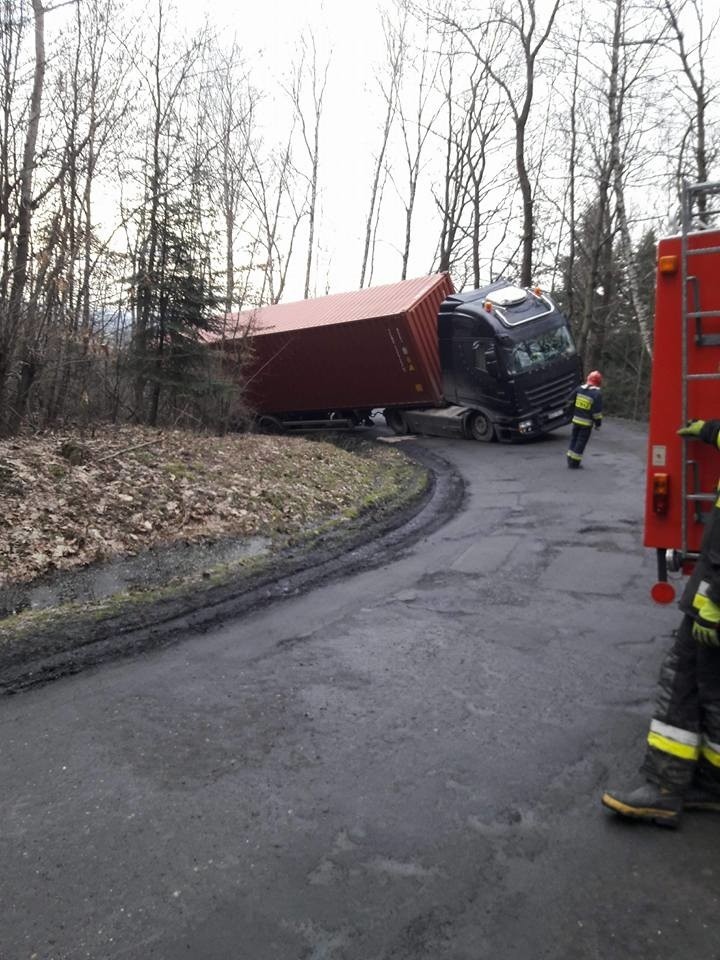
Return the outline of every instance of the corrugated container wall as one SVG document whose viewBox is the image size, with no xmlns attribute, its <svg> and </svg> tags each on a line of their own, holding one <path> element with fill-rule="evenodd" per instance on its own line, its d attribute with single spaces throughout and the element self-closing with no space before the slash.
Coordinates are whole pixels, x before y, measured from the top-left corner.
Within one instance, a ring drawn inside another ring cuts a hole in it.
<svg viewBox="0 0 720 960">
<path fill-rule="evenodd" d="M 440 304 L 454 289 L 448 274 L 438 274 L 398 283 L 294 303 L 280 304 L 228 316 L 225 339 L 230 340 L 250 328 L 254 355 L 245 373 L 249 403 L 260 413 L 323 411 L 403 405 L 435 405 L 441 401 L 441 376 L 438 350 L 437 317 Z"/>
</svg>

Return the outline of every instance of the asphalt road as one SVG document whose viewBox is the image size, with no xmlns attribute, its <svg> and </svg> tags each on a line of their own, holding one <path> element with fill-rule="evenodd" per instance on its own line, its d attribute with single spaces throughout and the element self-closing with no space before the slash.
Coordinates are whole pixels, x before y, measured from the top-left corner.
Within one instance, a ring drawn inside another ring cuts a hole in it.
<svg viewBox="0 0 720 960">
<path fill-rule="evenodd" d="M 0 701 L 0 959 L 5 960 L 483 960 L 666 960 L 720 960 L 718 816 L 688 813 L 679 832 L 621 822 L 599 806 L 602 788 L 636 779 L 659 663 L 679 613 L 650 604 L 654 559 L 641 545 L 645 436 L 639 427 L 610 421 L 588 447 L 584 471 L 564 467 L 565 430 L 546 441 L 517 447 L 435 439 L 421 442 L 455 464 L 467 482 L 467 498 L 454 519 L 383 566 L 275 604 L 225 627 L 130 661 L 109 664 Z"/>
</svg>

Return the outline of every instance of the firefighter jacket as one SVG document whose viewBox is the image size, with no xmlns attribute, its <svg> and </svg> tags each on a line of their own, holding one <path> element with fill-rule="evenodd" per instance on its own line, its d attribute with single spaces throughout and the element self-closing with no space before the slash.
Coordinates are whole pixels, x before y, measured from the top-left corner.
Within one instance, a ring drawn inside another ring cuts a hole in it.
<svg viewBox="0 0 720 960">
<path fill-rule="evenodd" d="M 602 393 L 600 387 L 583 384 L 576 392 L 573 410 L 572 423 L 577 426 L 590 428 L 599 427 L 602 421 Z"/>
<path fill-rule="evenodd" d="M 680 609 L 691 615 L 696 614 L 704 598 L 707 597 L 714 603 L 720 607 L 720 483 L 714 504 L 706 520 L 700 551 L 700 555 L 679 602 Z M 706 422 L 700 434 L 700 439 L 720 449 L 720 420 Z"/>
</svg>

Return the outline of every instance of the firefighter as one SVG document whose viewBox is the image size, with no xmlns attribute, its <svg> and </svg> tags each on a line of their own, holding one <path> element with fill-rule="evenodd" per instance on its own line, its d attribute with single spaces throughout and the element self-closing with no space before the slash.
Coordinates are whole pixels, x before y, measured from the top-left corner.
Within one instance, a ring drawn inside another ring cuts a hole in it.
<svg viewBox="0 0 720 960">
<path fill-rule="evenodd" d="M 592 430 L 600 428 L 602 423 L 602 374 L 596 370 L 588 374 L 586 382 L 579 387 L 575 395 L 572 422 L 572 429 L 569 448 L 567 452 L 567 466 L 572 469 L 578 469 L 582 467 L 582 457 Z"/>
<path fill-rule="evenodd" d="M 644 762 L 641 769 L 647 783 L 633 791 L 607 791 L 602 798 L 602 804 L 619 814 L 672 827 L 677 826 L 683 809 L 720 811 L 720 498 L 718 495 L 705 525 L 699 558 L 678 604 L 684 615 L 673 644 L 662 665 L 655 712 L 650 724 Z M 720 449 L 720 420 L 696 420 L 677 432 L 682 436 L 699 439 Z"/>
</svg>

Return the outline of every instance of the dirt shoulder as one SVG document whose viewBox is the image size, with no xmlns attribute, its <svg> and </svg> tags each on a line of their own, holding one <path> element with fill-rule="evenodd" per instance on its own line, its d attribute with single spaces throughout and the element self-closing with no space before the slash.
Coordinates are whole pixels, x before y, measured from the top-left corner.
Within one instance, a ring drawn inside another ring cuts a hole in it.
<svg viewBox="0 0 720 960">
<path fill-rule="evenodd" d="M 327 439 L 247 435 L 217 438 L 181 432 L 125 428 L 96 430 L 90 437 L 57 435 L 0 443 L 0 692 L 8 693 L 116 656 L 171 642 L 189 630 L 196 630 L 355 569 L 382 562 L 405 543 L 454 512 L 462 497 L 462 482 L 445 464 L 418 448 L 390 446 L 361 435 Z"/>
</svg>

